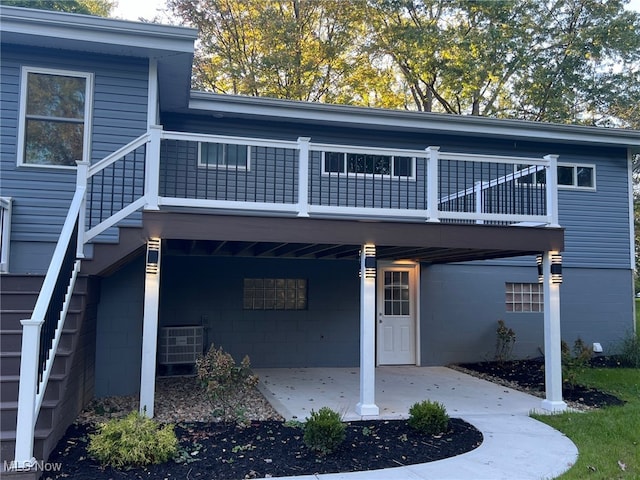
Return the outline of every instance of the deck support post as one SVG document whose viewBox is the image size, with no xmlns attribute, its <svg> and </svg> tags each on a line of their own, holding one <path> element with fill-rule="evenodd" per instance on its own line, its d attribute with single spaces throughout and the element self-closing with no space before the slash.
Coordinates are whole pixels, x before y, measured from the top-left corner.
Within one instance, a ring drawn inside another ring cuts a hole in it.
<svg viewBox="0 0 640 480">
<path fill-rule="evenodd" d="M 545 398 L 542 402 L 542 408 L 547 411 L 558 412 L 566 410 L 567 406 L 562 397 L 561 335 L 560 314 L 560 285 L 562 281 L 561 258 L 559 252 L 549 251 L 538 257 L 539 278 L 543 283 L 544 307 L 544 336 L 545 370 Z"/>
<path fill-rule="evenodd" d="M 157 345 L 160 281 L 161 240 L 157 238 L 150 238 L 147 243 L 147 248 L 145 277 L 144 298 L 143 328 L 141 372 L 140 397 L 140 413 L 152 419 L 154 415 L 155 386 Z"/>
<path fill-rule="evenodd" d="M 36 398 L 38 386 L 38 354 L 40 338 L 40 333 L 44 320 L 25 319 L 20 321 L 23 328 L 21 354 L 17 420 L 16 431 L 15 458 L 10 467 L 14 471 L 27 471 L 31 469 L 37 459 L 33 458 L 34 437 L 36 421 Z"/>
<path fill-rule="evenodd" d="M 360 377 L 360 399 L 356 407 L 356 413 L 361 416 L 375 416 L 379 415 L 379 409 L 375 402 L 375 329 L 376 325 L 375 312 L 375 290 L 377 266 L 375 245 L 365 244 L 362 248 L 360 258 Z"/>
</svg>

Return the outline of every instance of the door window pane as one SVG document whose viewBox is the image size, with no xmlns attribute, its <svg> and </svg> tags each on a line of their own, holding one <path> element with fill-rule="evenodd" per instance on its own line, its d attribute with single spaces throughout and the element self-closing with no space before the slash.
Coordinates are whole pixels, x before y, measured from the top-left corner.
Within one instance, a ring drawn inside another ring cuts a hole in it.
<svg viewBox="0 0 640 480">
<path fill-rule="evenodd" d="M 386 271 L 384 277 L 384 314 L 393 316 L 410 315 L 409 271 Z"/>
</svg>

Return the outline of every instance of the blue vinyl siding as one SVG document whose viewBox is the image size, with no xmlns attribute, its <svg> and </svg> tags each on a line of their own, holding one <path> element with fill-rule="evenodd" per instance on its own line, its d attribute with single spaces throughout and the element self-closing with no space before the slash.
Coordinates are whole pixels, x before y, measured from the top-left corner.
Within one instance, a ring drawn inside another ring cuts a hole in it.
<svg viewBox="0 0 640 480">
<path fill-rule="evenodd" d="M 94 73 L 93 104 L 91 122 L 91 161 L 94 163 L 146 132 L 147 109 L 148 60 L 94 55 L 36 48 L 26 48 L 2 44 L 2 51 L 0 95 L 2 99 L 0 118 L 2 147 L 0 166 L 2 173 L 1 195 L 13 197 L 12 240 L 10 270 L 15 273 L 40 273 L 46 271 L 48 261 L 43 263 L 42 259 L 51 255 L 73 194 L 75 183 L 75 171 L 25 167 L 17 168 L 17 154 L 20 78 L 22 66 L 89 72 Z M 32 245 L 19 245 L 24 242 L 38 242 Z M 24 252 L 31 252 L 26 257 Z"/>
</svg>

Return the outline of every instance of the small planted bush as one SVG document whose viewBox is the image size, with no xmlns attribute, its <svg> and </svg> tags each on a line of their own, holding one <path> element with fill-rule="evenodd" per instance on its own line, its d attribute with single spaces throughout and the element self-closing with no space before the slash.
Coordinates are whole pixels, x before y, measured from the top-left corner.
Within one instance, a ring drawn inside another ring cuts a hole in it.
<svg viewBox="0 0 640 480">
<path fill-rule="evenodd" d="M 578 338 L 574 343 L 573 349 L 570 349 L 568 344 L 564 341 L 561 342 L 561 356 L 563 376 L 563 380 L 567 385 L 572 386 L 578 385 L 577 384 L 579 373 L 589 366 L 589 362 L 593 354 L 591 347 L 587 346 L 581 338 Z"/>
<path fill-rule="evenodd" d="M 408 424 L 420 432 L 432 435 L 443 433 L 447 430 L 449 422 L 449 417 L 444 406 L 438 402 L 432 402 L 427 400 L 413 404 L 409 411 L 409 415 Z"/>
<path fill-rule="evenodd" d="M 124 418 L 111 420 L 106 423 L 100 425 L 97 433 L 89 436 L 88 453 L 104 466 L 111 466 L 115 468 L 141 466 L 166 462 L 176 454 L 178 443 L 172 424 L 160 428 L 157 422 L 137 412 L 132 412 Z"/>
<path fill-rule="evenodd" d="M 501 363 L 510 360 L 513 349 L 516 339 L 516 334 L 514 330 L 506 326 L 504 320 L 498 320 L 498 326 L 496 330 L 496 345 L 495 360 Z"/>
<path fill-rule="evenodd" d="M 629 332 L 617 348 L 621 365 L 630 368 L 640 368 L 640 336 L 638 336 L 633 332 Z"/>
<path fill-rule="evenodd" d="M 240 365 L 236 365 L 235 361 L 231 355 L 223 350 L 212 345 L 206 355 L 199 357 L 196 362 L 198 378 L 205 389 L 214 411 L 219 411 L 224 417 L 239 421 L 243 420 L 245 404 L 249 391 L 257 385 L 258 377 L 252 373 L 249 356 L 245 356 Z"/>
<path fill-rule="evenodd" d="M 344 440 L 346 436 L 345 432 L 346 428 L 342 422 L 339 414 L 327 407 L 323 407 L 317 412 L 311 411 L 310 417 L 305 424 L 303 440 L 306 446 L 324 455 L 332 453 Z"/>
</svg>

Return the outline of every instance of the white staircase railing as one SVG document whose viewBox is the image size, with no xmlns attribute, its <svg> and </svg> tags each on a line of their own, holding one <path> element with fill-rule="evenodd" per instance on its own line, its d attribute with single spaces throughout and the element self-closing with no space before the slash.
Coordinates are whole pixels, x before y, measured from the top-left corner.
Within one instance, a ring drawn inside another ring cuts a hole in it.
<svg viewBox="0 0 640 480">
<path fill-rule="evenodd" d="M 65 321 L 80 262 L 75 259 L 77 251 L 76 240 L 80 215 L 85 195 L 85 187 L 77 185 L 76 190 L 31 317 L 20 322 L 23 326 L 16 434 L 15 459 L 12 466 L 14 470 L 28 470 L 34 465 L 33 448 L 35 426 L 55 357 L 56 351 Z M 61 303 L 56 302 L 56 291 L 67 291 Z M 74 259 L 70 272 L 65 270 L 69 258 Z"/>
</svg>

